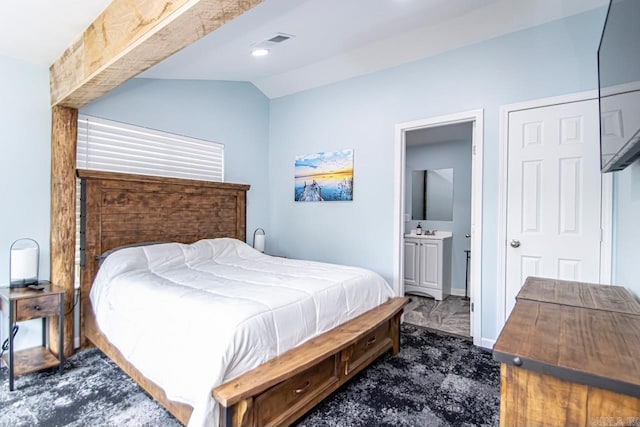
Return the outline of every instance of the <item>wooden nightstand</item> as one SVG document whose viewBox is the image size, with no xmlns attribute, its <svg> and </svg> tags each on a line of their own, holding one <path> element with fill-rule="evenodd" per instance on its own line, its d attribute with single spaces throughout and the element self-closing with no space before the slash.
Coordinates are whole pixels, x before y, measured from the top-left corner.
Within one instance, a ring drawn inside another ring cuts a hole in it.
<svg viewBox="0 0 640 427">
<path fill-rule="evenodd" d="M 1 357 L 9 369 L 9 390 L 14 391 L 14 376 L 49 368 L 58 365 L 60 374 L 63 370 L 64 360 L 63 335 L 64 321 L 64 291 L 52 285 L 48 282 L 40 282 L 39 286 L 44 286 L 44 290 L 34 290 L 26 288 L 0 288 L 0 311 L 8 312 L 9 320 L 9 347 L 7 353 Z M 17 322 L 33 319 L 42 318 L 42 346 L 27 349 L 14 352 L 12 329 Z M 59 316 L 59 355 L 58 359 L 46 346 L 47 319 L 51 316 Z"/>
</svg>

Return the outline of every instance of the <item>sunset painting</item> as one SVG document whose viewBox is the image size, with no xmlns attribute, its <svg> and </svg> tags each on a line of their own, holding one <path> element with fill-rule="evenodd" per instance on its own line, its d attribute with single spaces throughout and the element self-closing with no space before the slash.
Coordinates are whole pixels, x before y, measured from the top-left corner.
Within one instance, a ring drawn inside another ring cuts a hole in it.
<svg viewBox="0 0 640 427">
<path fill-rule="evenodd" d="M 308 155 L 296 156 L 295 161 L 295 182 L 294 189 L 295 201 L 353 201 L 353 149 L 346 149 L 340 151 L 324 152 Z"/>
</svg>

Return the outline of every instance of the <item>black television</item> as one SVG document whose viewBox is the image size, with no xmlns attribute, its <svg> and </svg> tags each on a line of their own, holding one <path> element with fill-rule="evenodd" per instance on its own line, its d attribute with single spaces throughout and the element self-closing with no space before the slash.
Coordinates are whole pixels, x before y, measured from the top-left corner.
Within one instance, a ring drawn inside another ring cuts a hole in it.
<svg viewBox="0 0 640 427">
<path fill-rule="evenodd" d="M 601 170 L 605 172 L 620 171 L 640 157 L 640 0 L 610 0 L 607 15 L 598 50 L 598 75 L 599 85 Z"/>
</svg>

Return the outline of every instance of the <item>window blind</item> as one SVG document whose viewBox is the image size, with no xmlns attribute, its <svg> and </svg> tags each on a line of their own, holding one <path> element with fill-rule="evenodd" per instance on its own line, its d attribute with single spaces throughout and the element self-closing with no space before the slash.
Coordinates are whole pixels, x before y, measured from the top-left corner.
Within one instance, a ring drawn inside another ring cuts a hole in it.
<svg viewBox="0 0 640 427">
<path fill-rule="evenodd" d="M 224 181 L 224 144 L 193 138 L 85 115 L 80 115 L 78 119 L 77 155 L 77 168 L 106 171 L 213 181 Z"/>
<path fill-rule="evenodd" d="M 184 136 L 85 115 L 79 115 L 78 119 L 76 165 L 77 169 L 85 169 L 211 181 L 224 181 L 224 144 Z M 80 196 L 80 180 L 77 180 L 76 213 L 76 270 L 75 285 L 79 289 L 80 281 L 80 211 L 81 207 Z"/>
</svg>

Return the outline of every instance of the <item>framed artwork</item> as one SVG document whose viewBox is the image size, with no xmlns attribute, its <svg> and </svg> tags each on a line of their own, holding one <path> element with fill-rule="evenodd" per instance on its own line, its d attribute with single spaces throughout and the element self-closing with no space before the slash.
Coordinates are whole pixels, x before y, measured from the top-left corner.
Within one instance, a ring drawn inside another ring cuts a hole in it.
<svg viewBox="0 0 640 427">
<path fill-rule="evenodd" d="M 307 155 L 303 155 L 295 157 L 295 177 L 294 192 L 295 202 L 342 201 L 353 201 L 353 149 L 346 149 L 341 151 L 323 152 Z"/>
</svg>

